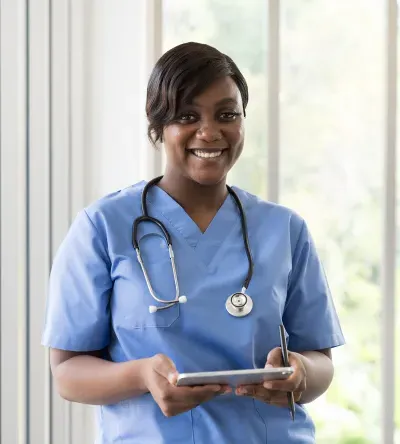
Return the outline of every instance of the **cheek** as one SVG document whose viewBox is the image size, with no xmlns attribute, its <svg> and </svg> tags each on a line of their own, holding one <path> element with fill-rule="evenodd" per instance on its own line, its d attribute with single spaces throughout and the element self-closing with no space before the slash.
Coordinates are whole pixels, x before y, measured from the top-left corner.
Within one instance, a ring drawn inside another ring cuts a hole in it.
<svg viewBox="0 0 400 444">
<path fill-rule="evenodd" d="M 181 130 L 178 126 L 172 125 L 171 125 L 165 129 L 164 132 L 164 136 L 166 141 L 170 140 L 171 141 L 175 140 L 180 138 L 181 136 L 182 131 Z"/>
<path fill-rule="evenodd" d="M 233 146 L 237 147 L 241 152 L 241 147 L 243 146 L 245 131 L 244 125 L 242 124 L 241 124 L 234 127 L 230 128 L 229 132 L 225 135 L 228 139 L 230 145 Z"/>
<path fill-rule="evenodd" d="M 179 146 L 184 145 L 190 136 L 188 129 L 179 125 L 170 125 L 164 129 L 163 134 L 163 139 L 166 146 Z"/>
<path fill-rule="evenodd" d="M 242 124 L 238 130 L 238 137 L 241 142 L 243 142 L 245 134 L 245 126 Z"/>
</svg>

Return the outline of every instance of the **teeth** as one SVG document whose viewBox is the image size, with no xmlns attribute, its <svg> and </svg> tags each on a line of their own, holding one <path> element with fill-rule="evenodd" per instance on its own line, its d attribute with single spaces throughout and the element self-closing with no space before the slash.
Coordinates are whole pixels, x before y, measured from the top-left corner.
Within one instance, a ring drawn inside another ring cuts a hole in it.
<svg viewBox="0 0 400 444">
<path fill-rule="evenodd" d="M 192 150 L 193 154 L 201 158 L 214 158 L 218 157 L 222 154 L 222 150 L 218 151 L 211 152 L 204 150 Z"/>
</svg>

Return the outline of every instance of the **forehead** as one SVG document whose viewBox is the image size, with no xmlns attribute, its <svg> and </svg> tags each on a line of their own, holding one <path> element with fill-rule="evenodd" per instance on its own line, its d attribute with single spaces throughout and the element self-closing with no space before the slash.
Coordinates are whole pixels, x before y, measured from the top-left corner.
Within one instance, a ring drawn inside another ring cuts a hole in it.
<svg viewBox="0 0 400 444">
<path fill-rule="evenodd" d="M 214 106 L 218 104 L 222 101 L 229 101 L 235 102 L 241 106 L 242 105 L 242 101 L 240 92 L 234 80 L 230 77 L 224 77 L 215 81 L 203 91 L 192 100 L 193 105 L 201 107 L 205 107 Z"/>
</svg>

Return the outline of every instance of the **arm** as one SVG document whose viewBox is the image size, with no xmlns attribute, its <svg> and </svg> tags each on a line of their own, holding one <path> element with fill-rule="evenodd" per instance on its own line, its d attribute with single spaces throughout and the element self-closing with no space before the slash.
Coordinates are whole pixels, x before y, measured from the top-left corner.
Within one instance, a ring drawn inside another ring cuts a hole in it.
<svg viewBox="0 0 400 444">
<path fill-rule="evenodd" d="M 193 387 L 175 387 L 177 372 L 174 363 L 167 357 L 160 354 L 153 357 L 120 363 L 109 362 L 100 358 L 101 352 L 94 352 L 90 354 L 51 349 L 51 367 L 60 395 L 65 399 L 76 402 L 97 405 L 111 404 L 142 395 L 149 392 L 165 416 L 173 416 L 188 411 L 220 394 L 229 392 L 231 388 L 218 385 L 212 385 Z"/>
<path fill-rule="evenodd" d="M 305 370 L 306 378 L 306 388 L 302 393 L 299 402 L 305 404 L 313 401 L 326 392 L 332 381 L 334 373 L 334 368 L 332 360 L 331 349 L 324 349 L 326 350 L 314 351 L 308 351 L 300 353 L 298 355 L 302 362 Z"/>
<path fill-rule="evenodd" d="M 110 362 L 100 358 L 102 352 L 83 353 L 73 352 L 56 349 L 50 349 L 50 363 L 53 376 L 60 396 L 69 401 L 95 405 L 112 404 L 128 398 L 139 396 L 147 392 L 146 385 L 144 381 L 145 369 L 150 359 L 144 359 L 119 363 Z"/>
<path fill-rule="evenodd" d="M 328 389 L 333 377 L 333 367 L 330 349 L 325 349 L 318 351 L 308 351 L 300 353 L 289 352 L 289 364 L 293 367 L 294 371 L 292 375 L 286 380 L 267 381 L 262 385 L 245 386 L 238 388 L 237 393 L 239 395 L 251 396 L 261 401 L 280 406 L 287 406 L 287 392 L 293 392 L 295 401 L 303 404 L 311 402 L 320 396 Z M 266 367 L 281 367 L 283 364 L 281 347 L 277 347 L 270 352 L 267 359 Z"/>
</svg>

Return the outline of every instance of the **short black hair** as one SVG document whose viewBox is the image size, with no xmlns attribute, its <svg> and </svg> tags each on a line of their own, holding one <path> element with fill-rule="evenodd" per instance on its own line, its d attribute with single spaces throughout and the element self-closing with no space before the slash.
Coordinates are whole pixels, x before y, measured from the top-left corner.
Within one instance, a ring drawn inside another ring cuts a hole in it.
<svg viewBox="0 0 400 444">
<path fill-rule="evenodd" d="M 223 77 L 230 76 L 235 82 L 240 92 L 242 98 L 244 113 L 248 102 L 248 88 L 245 78 L 231 58 L 210 45 L 193 42 L 188 42 L 174 47 L 161 56 L 153 69 L 149 79 L 147 91 L 146 110 L 148 121 L 148 136 L 154 146 L 158 141 L 162 141 L 162 134 L 164 126 L 173 121 L 181 103 L 190 103 L 192 99 L 206 89 L 211 83 Z"/>
</svg>

